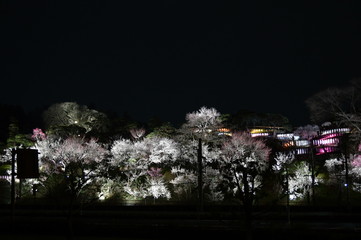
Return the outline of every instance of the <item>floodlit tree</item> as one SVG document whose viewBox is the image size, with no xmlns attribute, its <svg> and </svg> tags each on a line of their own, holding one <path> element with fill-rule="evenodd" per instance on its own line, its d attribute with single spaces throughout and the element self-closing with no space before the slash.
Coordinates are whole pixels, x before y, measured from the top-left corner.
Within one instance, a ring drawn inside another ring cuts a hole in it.
<svg viewBox="0 0 361 240">
<path fill-rule="evenodd" d="M 123 187 L 126 193 L 136 198 L 142 198 L 146 197 L 146 188 L 141 180 L 145 175 L 148 168 L 145 156 L 145 147 L 142 142 L 135 143 L 130 140 L 126 139 L 120 139 L 113 142 L 111 149 L 111 154 L 110 165 L 118 169 L 119 173 L 125 176 L 125 182 Z M 122 181 L 123 179 L 119 177 L 118 181 Z"/>
<path fill-rule="evenodd" d="M 200 138 L 204 140 L 208 140 L 217 135 L 216 131 L 221 125 L 221 114 L 214 108 L 201 107 L 198 111 L 186 114 L 186 123 L 181 127 L 181 131 L 188 136 L 190 136 L 196 139 Z"/>
<path fill-rule="evenodd" d="M 351 81 L 348 85 L 342 88 L 329 88 L 322 91 L 314 95 L 305 101 L 309 109 L 311 116 L 311 120 L 317 123 L 322 123 L 326 121 L 331 121 L 341 125 L 347 126 L 354 130 L 357 135 L 361 134 L 361 88 L 361 79 L 357 79 Z"/>
<path fill-rule="evenodd" d="M 132 137 L 134 140 L 138 140 L 142 138 L 145 135 L 146 131 L 144 128 L 132 128 L 134 129 L 130 129 L 130 133 Z"/>
<path fill-rule="evenodd" d="M 289 197 L 289 191 L 288 180 L 290 172 L 290 169 L 291 165 L 295 159 L 295 157 L 294 153 L 290 152 L 286 153 L 287 152 L 277 152 L 275 156 L 275 163 L 272 167 L 273 170 L 278 173 L 281 173 L 285 178 L 283 181 L 285 184 L 283 187 L 287 195 L 288 201 Z"/>
<path fill-rule="evenodd" d="M 147 172 L 150 178 L 149 183 L 150 185 L 148 189 L 148 195 L 154 197 L 152 198 L 157 199 L 160 197 L 164 197 L 168 199 L 171 197 L 170 191 L 166 185 L 164 178 L 163 179 L 162 169 L 160 168 L 151 167 Z"/>
<path fill-rule="evenodd" d="M 340 179 L 341 175 L 344 175 L 344 166 L 345 162 L 344 160 L 344 156 L 339 157 L 341 158 L 334 158 L 326 160 L 324 166 L 326 167 L 328 174 L 328 183 L 332 184 L 336 183 Z"/>
<path fill-rule="evenodd" d="M 353 166 L 350 163 L 349 159 L 353 159 L 357 156 L 353 154 L 349 154 L 346 158 L 346 154 L 342 154 L 339 156 L 331 159 L 325 160 L 325 164 L 323 165 L 327 168 L 328 177 L 325 182 L 326 183 L 332 186 L 338 186 L 338 199 L 340 202 L 342 194 L 342 189 L 345 188 L 346 192 L 346 203 L 349 204 L 349 194 L 351 186 L 355 186 L 358 184 L 351 184 L 350 178 L 355 175 L 352 171 Z"/>
<path fill-rule="evenodd" d="M 222 174 L 227 181 L 230 189 L 239 199 L 243 204 L 245 210 L 246 216 L 247 229 L 251 229 L 252 225 L 252 208 L 257 190 L 259 190 L 262 184 L 262 174 L 266 171 L 269 166 L 269 158 L 270 150 L 263 141 L 253 138 L 248 133 L 240 132 L 232 135 L 230 139 L 224 141 L 221 153 L 220 170 Z"/>
<path fill-rule="evenodd" d="M 278 152 L 280 153 L 276 153 L 275 158 L 276 163 L 272 167 L 273 170 L 277 172 L 287 173 L 287 169 L 289 168 L 290 164 L 292 164 L 295 158 L 295 157 L 294 153 L 290 152 Z"/>
<path fill-rule="evenodd" d="M 213 202 L 218 202 L 224 200 L 225 194 L 223 191 L 223 184 L 225 180 L 223 176 L 218 169 L 211 166 L 206 166 L 204 169 L 204 184 L 203 188 L 205 189 L 204 194 L 205 192 L 205 198 Z"/>
<path fill-rule="evenodd" d="M 33 133 L 31 137 L 32 139 L 36 141 L 41 140 L 39 141 L 44 140 L 46 139 L 46 134 L 42 131 L 43 130 L 39 128 L 35 128 L 34 130 L 33 128 Z"/>
<path fill-rule="evenodd" d="M 350 163 L 350 173 L 353 178 L 353 183 L 352 185 L 354 190 L 360 192 L 361 192 L 361 155 L 359 154 L 354 154 L 350 156 L 350 159 L 352 159 Z M 359 150 L 361 150 L 361 143 L 359 146 Z"/>
<path fill-rule="evenodd" d="M 176 166 L 171 167 L 171 172 L 174 177 L 173 178 L 170 182 L 174 187 L 174 192 L 177 196 L 182 197 L 186 199 L 189 199 L 192 195 L 193 191 L 192 190 L 196 188 L 197 184 L 197 176 L 194 171 L 191 170 L 184 167 Z"/>
<path fill-rule="evenodd" d="M 299 127 L 294 131 L 294 135 L 298 136 L 302 139 L 309 140 L 309 141 L 315 137 L 318 136 L 320 128 L 316 125 L 310 125 L 310 124 L 308 125 Z"/>
<path fill-rule="evenodd" d="M 143 198 L 150 196 L 157 198 L 161 196 L 169 197 L 171 195 L 165 190 L 167 189 L 165 183 L 160 175 L 163 169 L 167 168 L 175 162 L 179 156 L 178 144 L 174 140 L 166 138 L 145 138 L 140 141 L 133 141 L 125 139 L 120 139 L 114 142 L 111 149 L 112 157 L 110 161 L 110 164 L 120 170 L 119 173 L 124 176 L 124 191 L 136 199 Z"/>
<path fill-rule="evenodd" d="M 35 147 L 39 152 L 41 178 L 43 183 L 55 175 L 61 177 L 62 182 L 66 184 L 70 193 L 71 199 L 71 204 L 74 202 L 86 186 L 93 182 L 95 178 L 99 175 L 101 168 L 101 164 L 108 154 L 108 150 L 94 139 L 87 140 L 83 138 L 71 137 L 64 139 L 59 139 L 48 137 L 47 138 L 39 139 L 36 143 Z"/>
<path fill-rule="evenodd" d="M 83 192 L 94 183 L 99 175 L 102 171 L 102 163 L 105 159 L 109 151 L 94 139 L 87 140 L 83 138 L 71 137 L 64 139 L 56 139 L 53 137 L 47 137 L 44 139 L 38 139 L 35 145 L 39 152 L 41 183 L 45 186 L 49 186 L 49 182 L 55 181 L 59 185 L 66 185 L 70 198 L 68 216 L 68 233 L 71 237 L 73 233 L 72 220 L 74 204 L 81 194 Z M 97 192 L 93 192 L 95 198 Z M 64 198 L 66 194 L 63 193 Z M 53 189 L 47 189 L 51 191 Z"/>
<path fill-rule="evenodd" d="M 183 196 L 187 199 L 191 197 L 198 186 L 197 159 L 197 152 L 199 145 L 198 141 L 194 140 L 183 141 L 180 147 L 180 157 L 173 165 L 171 171 L 174 177 L 171 181 L 175 192 L 179 196 Z M 204 183 L 202 187 L 206 190 L 206 197 L 212 201 L 218 201 L 224 198 L 220 190 L 218 189 L 223 179 L 221 174 L 216 168 L 220 153 L 220 149 L 216 147 L 211 147 L 206 143 L 202 142 L 202 155 L 204 167 L 203 172 L 203 179 Z"/>
<path fill-rule="evenodd" d="M 198 140 L 197 146 L 194 150 L 196 154 L 195 159 L 197 159 L 197 163 L 192 170 L 197 170 L 198 181 L 197 182 L 199 204 L 200 209 L 204 208 L 203 207 L 203 200 L 204 196 L 203 191 L 204 187 L 203 174 L 205 173 L 205 169 L 203 169 L 204 162 L 203 161 L 204 157 L 202 154 L 204 148 L 203 143 L 207 143 L 207 147 L 210 146 L 216 147 L 219 143 L 222 138 L 218 131 L 218 130 L 222 125 L 222 118 L 220 113 L 214 108 L 201 107 L 198 111 L 186 114 L 186 123 L 182 125 L 180 131 L 181 133 L 180 138 L 183 143 L 181 144 L 190 144 L 186 141 L 191 141 Z"/>
<path fill-rule="evenodd" d="M 305 194 L 310 194 L 310 189 L 313 184 L 312 173 L 311 173 L 309 165 L 305 162 L 299 162 L 295 167 L 292 174 L 289 179 L 288 184 L 289 186 L 290 200 L 300 199 L 305 197 L 307 195 Z M 318 178 L 315 178 L 314 183 L 316 186 L 320 182 Z"/>
<path fill-rule="evenodd" d="M 275 156 L 275 165 L 272 166 L 272 169 L 276 172 L 277 172 L 281 173 L 284 178 L 282 180 L 282 186 L 283 190 L 286 195 L 287 199 L 286 198 L 287 209 L 288 219 L 288 223 L 290 223 L 290 206 L 289 202 L 290 198 L 289 177 L 290 173 L 289 171 L 291 165 L 295 159 L 295 157 L 294 153 L 290 152 L 286 153 L 287 152 L 277 152 Z"/>
<path fill-rule="evenodd" d="M 340 183 L 346 188 L 347 203 L 349 203 L 349 192 L 352 188 L 354 191 L 361 192 L 361 155 L 359 154 L 361 150 L 361 144 L 359 144 L 357 150 L 352 153 L 347 155 L 343 154 L 337 158 L 333 158 L 325 161 L 325 166 L 327 169 L 329 174 L 329 178 L 328 182 L 331 184 Z"/>
<path fill-rule="evenodd" d="M 319 127 L 316 125 L 312 125 L 308 125 L 299 127 L 294 131 L 295 136 L 300 136 L 301 139 L 304 139 L 308 141 L 308 146 L 310 158 L 311 174 L 312 183 L 311 187 L 312 191 L 312 201 L 314 204 L 315 200 L 315 195 L 316 175 L 316 167 L 314 154 L 313 141 L 312 141 L 315 137 L 319 135 Z"/>
<path fill-rule="evenodd" d="M 176 134 L 177 129 L 174 127 L 169 123 L 165 123 L 160 126 L 153 128 L 153 132 L 152 130 L 146 137 L 158 137 L 173 138 Z"/>
<path fill-rule="evenodd" d="M 19 125 L 16 121 L 9 123 L 9 136 L 7 140 L 7 148 L 20 147 L 30 147 L 34 145 L 33 141 L 31 141 L 30 137 L 25 134 L 21 134 L 20 132 Z"/>
<path fill-rule="evenodd" d="M 92 131 L 103 132 L 107 129 L 107 118 L 105 114 L 89 108 L 84 105 L 80 105 L 74 102 L 64 102 L 51 105 L 43 114 L 44 121 L 47 128 L 58 134 L 71 134 L 76 135 L 88 133 Z"/>
</svg>

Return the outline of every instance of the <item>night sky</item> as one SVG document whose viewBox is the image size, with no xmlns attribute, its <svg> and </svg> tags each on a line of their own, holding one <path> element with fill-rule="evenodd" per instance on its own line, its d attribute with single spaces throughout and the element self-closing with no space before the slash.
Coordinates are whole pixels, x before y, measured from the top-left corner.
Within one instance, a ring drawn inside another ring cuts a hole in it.
<svg viewBox="0 0 361 240">
<path fill-rule="evenodd" d="M 222 113 L 234 113 L 243 108 L 257 112 L 279 113 L 289 118 L 293 125 L 303 125 L 309 123 L 309 115 L 304 101 L 313 94 L 328 87 L 345 85 L 351 80 L 361 76 L 361 1 L 292 1 L 286 5 L 276 4 L 269 1 L 250 3 L 246 1 L 203 1 L 161 1 L 48 1 L 8 0 L 1 1 L 0 14 L 1 37 L 0 41 L 1 81 L 0 103 L 20 105 L 28 111 L 60 102 L 70 101 L 93 106 L 100 110 L 114 111 L 120 114 L 127 113 L 137 120 L 145 121 L 154 116 L 170 122 L 184 122 L 185 113 L 196 111 L 202 106 L 213 107 Z"/>
</svg>

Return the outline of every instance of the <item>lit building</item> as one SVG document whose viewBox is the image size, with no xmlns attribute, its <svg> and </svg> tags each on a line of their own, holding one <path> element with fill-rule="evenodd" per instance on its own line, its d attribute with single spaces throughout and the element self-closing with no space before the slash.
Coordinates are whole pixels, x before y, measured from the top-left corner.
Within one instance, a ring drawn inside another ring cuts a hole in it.
<svg viewBox="0 0 361 240">
<path fill-rule="evenodd" d="M 332 153 L 340 151 L 339 145 L 340 143 L 340 137 L 344 135 L 345 133 L 349 133 L 351 129 L 347 128 L 331 128 L 333 129 L 329 129 L 321 131 L 320 136 L 319 136 L 312 140 L 313 146 L 315 150 L 316 155 L 320 155 L 328 153 Z"/>
<path fill-rule="evenodd" d="M 217 128 L 218 135 L 223 135 L 232 136 L 232 133 L 230 129 L 226 128 L 219 128 L 218 130 Z"/>
<path fill-rule="evenodd" d="M 278 135 L 276 134 L 284 133 L 286 132 L 284 128 L 280 127 L 264 126 L 257 126 L 250 129 L 249 130 L 250 133 L 252 137 L 275 137 Z"/>
<path fill-rule="evenodd" d="M 330 128 L 324 129 L 319 132 L 319 135 L 311 140 L 303 139 L 299 136 L 295 135 L 294 133 L 290 133 L 279 127 L 256 127 L 249 130 L 253 138 L 254 137 L 273 137 L 281 141 L 283 147 L 292 151 L 297 155 L 302 155 L 310 153 L 310 148 L 312 147 L 316 155 L 320 155 L 328 153 L 333 153 L 339 151 L 340 137 L 347 133 L 351 132 L 349 128 Z"/>
</svg>

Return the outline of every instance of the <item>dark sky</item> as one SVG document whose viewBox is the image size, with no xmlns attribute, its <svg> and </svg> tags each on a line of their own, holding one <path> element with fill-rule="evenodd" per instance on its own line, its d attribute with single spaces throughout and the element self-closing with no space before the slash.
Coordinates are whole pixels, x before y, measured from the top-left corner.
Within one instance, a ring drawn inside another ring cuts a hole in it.
<svg viewBox="0 0 361 240">
<path fill-rule="evenodd" d="M 268 1 L 253 3 L 246 1 L 205 1 L 204 5 L 197 1 L 180 1 L 176 0 L 160 1 L 48 1 L 9 0 L 1 2 L 0 78 L 1 82 L 0 103 L 22 105 L 27 111 L 60 102 L 73 101 L 122 114 L 126 112 L 138 120 L 145 121 L 156 115 L 165 121 L 183 122 L 186 113 L 198 110 L 201 106 L 214 107 L 221 113 L 233 113 L 241 109 L 282 114 L 289 118 L 294 125 L 308 124 L 309 115 L 304 102 L 307 97 L 323 89 L 333 86 L 340 86 L 361 75 L 361 1 L 291 1 L 287 5 L 275 4 Z"/>
</svg>

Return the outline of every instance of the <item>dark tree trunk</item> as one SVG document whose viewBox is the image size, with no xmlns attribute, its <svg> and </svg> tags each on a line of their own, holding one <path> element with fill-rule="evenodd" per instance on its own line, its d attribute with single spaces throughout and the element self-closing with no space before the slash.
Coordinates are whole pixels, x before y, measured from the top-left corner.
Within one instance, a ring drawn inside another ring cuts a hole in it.
<svg viewBox="0 0 361 240">
<path fill-rule="evenodd" d="M 243 202 L 245 217 L 245 224 L 246 236 L 248 240 L 254 239 L 253 238 L 253 205 L 253 195 L 249 187 L 248 174 L 244 172 L 242 182 L 244 187 L 243 198 Z"/>
</svg>

